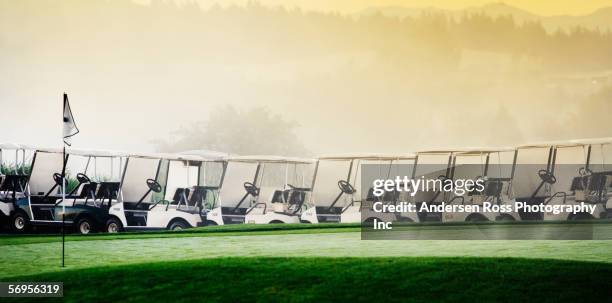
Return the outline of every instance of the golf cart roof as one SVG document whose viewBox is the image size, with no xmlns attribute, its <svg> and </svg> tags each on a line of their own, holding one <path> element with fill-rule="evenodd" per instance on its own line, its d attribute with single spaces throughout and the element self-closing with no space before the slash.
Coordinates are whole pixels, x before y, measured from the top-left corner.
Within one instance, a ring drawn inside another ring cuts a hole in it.
<svg viewBox="0 0 612 303">
<path fill-rule="evenodd" d="M 344 160 L 355 160 L 353 159 L 360 160 L 410 160 L 415 159 L 416 155 L 412 153 L 398 154 L 386 154 L 366 153 L 356 154 L 349 153 L 344 154 L 324 155 L 318 157 L 319 160 L 335 160 L 339 161 Z"/>
<path fill-rule="evenodd" d="M 582 139 L 572 140 L 570 141 L 577 144 L 586 145 L 593 145 L 608 144 L 612 144 L 612 137 L 605 137 L 603 138 L 594 138 Z"/>
<path fill-rule="evenodd" d="M 192 155 L 201 157 L 207 160 L 208 161 L 224 161 L 229 157 L 233 155 L 231 155 L 223 152 L 208 150 L 188 150 L 190 151 L 185 151 L 177 153 L 180 155 Z"/>
<path fill-rule="evenodd" d="M 106 150 L 88 149 L 74 149 L 66 149 L 66 153 L 70 155 L 86 156 L 97 157 L 124 157 L 128 155 L 122 152 Z M 36 152 L 57 153 L 62 153 L 64 152 L 62 148 L 35 148 Z"/>
<path fill-rule="evenodd" d="M 512 147 L 473 147 L 469 148 L 466 148 L 461 151 L 454 152 L 458 155 L 463 155 L 468 156 L 472 155 L 476 156 L 477 155 L 493 153 L 500 152 L 506 152 L 513 151 L 516 149 Z"/>
<path fill-rule="evenodd" d="M 456 148 L 448 147 L 443 147 L 439 148 L 434 148 L 423 150 L 418 151 L 416 155 L 440 155 L 453 153 L 460 154 L 467 153 L 478 154 L 512 150 L 512 148 L 502 147 L 454 147 Z"/>
<path fill-rule="evenodd" d="M 596 140 L 602 140 L 600 139 L 580 139 L 578 140 L 567 140 L 547 141 L 525 144 L 517 146 L 517 149 L 541 148 L 558 147 L 569 147 L 582 146 L 591 144 L 595 144 Z"/>
<path fill-rule="evenodd" d="M 123 152 L 107 150 L 82 149 L 67 149 L 66 152 L 70 155 L 88 156 L 95 157 L 106 157 L 110 158 L 115 157 L 123 157 L 127 156 L 127 153 Z"/>
<path fill-rule="evenodd" d="M 305 164 L 309 164 L 314 163 L 314 159 L 304 158 L 286 157 L 282 156 L 266 155 L 251 155 L 247 156 L 235 156 L 226 158 L 228 161 L 258 163 L 258 162 L 271 163 L 286 163 Z"/>
<path fill-rule="evenodd" d="M 130 153 L 125 156 L 133 158 L 157 159 L 175 160 L 186 161 L 197 161 L 204 162 L 208 160 L 200 156 L 188 154 L 183 154 L 161 153 Z"/>
<path fill-rule="evenodd" d="M 5 142 L 6 143 L 0 143 L 0 150 L 5 149 L 12 149 L 16 150 L 27 149 L 33 149 L 33 147 L 31 146 L 22 144 Z"/>
</svg>

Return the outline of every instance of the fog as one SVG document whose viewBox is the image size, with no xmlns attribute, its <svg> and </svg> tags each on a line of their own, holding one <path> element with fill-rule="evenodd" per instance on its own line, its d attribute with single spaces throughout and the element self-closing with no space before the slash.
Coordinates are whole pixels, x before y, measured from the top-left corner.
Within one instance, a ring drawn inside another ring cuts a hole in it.
<svg viewBox="0 0 612 303">
<path fill-rule="evenodd" d="M 313 13 L 258 6 L 201 9 L 196 5 L 183 5 L 154 1 L 149 5 L 139 5 L 126 0 L 58 1 L 0 1 L 0 104 L 2 112 L 0 141 L 56 146 L 61 144 L 61 94 L 67 91 L 80 133 L 73 140 L 74 147 L 152 151 L 159 147 L 152 142 L 173 139 L 176 130 L 210 118 L 220 106 L 230 105 L 240 111 L 262 106 L 287 121 L 298 123 L 295 133 L 306 154 L 345 152 L 406 152 L 429 147 L 507 145 L 536 141 L 612 135 L 612 57 L 612 34 L 578 28 L 568 33 L 550 33 L 534 22 L 518 26 L 509 18 L 489 18 L 479 14 L 460 21 L 448 21 L 442 16 L 425 16 L 403 19 L 375 15 L 358 19 L 335 14 Z M 260 143 L 249 141 L 256 153 L 258 144 L 264 145 L 276 139 L 262 136 Z M 220 131 L 233 125 L 217 126 Z"/>
</svg>

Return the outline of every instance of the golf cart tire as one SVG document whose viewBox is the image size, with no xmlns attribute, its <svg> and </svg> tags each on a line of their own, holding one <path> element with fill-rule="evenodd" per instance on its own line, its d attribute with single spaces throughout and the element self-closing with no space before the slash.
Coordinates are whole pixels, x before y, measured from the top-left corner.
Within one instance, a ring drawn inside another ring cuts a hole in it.
<svg viewBox="0 0 612 303">
<path fill-rule="evenodd" d="M 273 220 L 268 223 L 270 224 L 281 224 L 286 223 L 280 220 Z"/>
<path fill-rule="evenodd" d="M 308 220 L 300 220 L 300 223 L 307 224 L 311 224 L 313 223 Z"/>
<path fill-rule="evenodd" d="M 105 229 L 107 233 L 113 233 L 122 232 L 123 230 L 123 226 L 121 222 L 118 218 L 114 217 L 112 217 L 108 219 L 105 225 L 106 229 Z"/>
<path fill-rule="evenodd" d="M 470 214 L 466 219 L 465 221 L 468 222 L 482 222 L 489 221 L 486 217 L 480 214 Z"/>
<path fill-rule="evenodd" d="M 215 221 L 207 220 L 206 219 L 205 226 L 216 226 L 218 225 Z"/>
<path fill-rule="evenodd" d="M 84 235 L 89 234 L 95 232 L 95 228 L 94 221 L 90 218 L 87 216 L 77 217 L 75 228 L 77 233 Z"/>
<path fill-rule="evenodd" d="M 173 219 L 169 224 L 167 228 L 169 230 L 180 230 L 189 228 L 190 226 L 185 220 L 181 219 Z"/>
<path fill-rule="evenodd" d="M 580 221 L 587 220 L 591 220 L 595 218 L 591 215 L 587 213 L 577 213 L 573 215 L 569 215 L 568 220 L 576 220 Z"/>
<path fill-rule="evenodd" d="M 10 218 L 10 229 L 15 233 L 24 233 L 28 231 L 30 227 L 30 222 L 29 218 L 25 212 L 21 211 L 15 211 Z M 18 225 L 18 221 L 20 222 Z"/>
<path fill-rule="evenodd" d="M 513 216 L 507 214 L 503 214 L 496 218 L 496 221 L 505 222 L 509 222 L 516 221 Z"/>
<path fill-rule="evenodd" d="M 377 218 L 374 217 L 370 217 L 366 219 L 361 223 L 361 227 L 374 227 L 374 222 Z"/>
</svg>

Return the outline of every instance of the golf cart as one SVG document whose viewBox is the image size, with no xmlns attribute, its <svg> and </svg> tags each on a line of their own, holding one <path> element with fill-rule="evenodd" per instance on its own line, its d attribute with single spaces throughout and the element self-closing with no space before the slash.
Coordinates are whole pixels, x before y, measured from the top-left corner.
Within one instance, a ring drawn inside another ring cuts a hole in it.
<svg viewBox="0 0 612 303">
<path fill-rule="evenodd" d="M 119 174 L 122 163 L 121 154 L 105 151 L 73 150 L 66 151 L 64 167 L 64 152 L 60 149 L 36 149 L 32 163 L 31 174 L 26 189 L 26 195 L 22 198 L 17 200 L 15 212 L 11 220 L 14 232 L 24 232 L 31 226 L 60 226 L 63 220 L 67 226 L 75 227 L 77 232 L 85 234 L 101 229 L 108 218 L 108 210 L 117 193 Z"/>
<path fill-rule="evenodd" d="M 127 158 L 119 190 L 119 201 L 112 205 L 106 225 L 106 231 L 111 233 L 126 230 L 149 230 L 162 229 L 177 230 L 203 225 L 204 210 L 204 203 L 211 196 L 210 192 L 216 188 L 203 185 L 206 177 L 204 171 L 205 163 L 212 160 L 195 155 L 177 154 L 154 154 L 139 153 L 129 155 Z"/>
<path fill-rule="evenodd" d="M 601 218 L 607 218 L 607 204 L 609 200 L 609 192 L 612 181 L 612 168 L 609 162 L 612 155 L 612 138 L 603 138 L 599 139 L 574 140 L 554 145 L 554 166 L 553 170 L 556 182 L 551 185 L 551 194 L 544 202 L 545 204 L 558 205 L 577 205 L 581 202 L 595 206 L 594 213 L 585 212 L 575 213 L 564 211 L 556 214 L 552 212 L 545 212 L 543 216 L 544 220 L 585 220 Z"/>
<path fill-rule="evenodd" d="M 32 157 L 32 148 L 22 145 L 10 143 L 2 143 L 0 146 L 0 226 L 4 226 L 9 223 L 15 209 L 16 201 L 24 197 L 30 171 L 30 165 Z"/>
<path fill-rule="evenodd" d="M 557 181 L 555 174 L 555 151 L 556 146 L 564 146 L 569 142 L 547 142 L 547 143 L 526 144 L 517 147 L 512 172 L 512 193 L 516 202 L 523 202 L 529 205 L 536 205 L 549 203 L 552 196 L 552 187 Z M 517 219 L 524 220 L 542 220 L 545 214 L 541 212 L 527 212 L 520 209 Z"/>
<path fill-rule="evenodd" d="M 415 157 L 412 175 L 412 179 L 422 179 L 426 180 L 439 179 L 443 181 L 451 178 L 451 170 L 454 150 L 438 149 L 432 149 L 418 152 Z M 413 203 L 417 205 L 418 210 L 424 202 L 429 205 L 441 203 L 448 200 L 449 194 L 440 190 L 420 190 L 411 198 Z M 438 221 L 442 221 L 442 213 L 436 212 L 419 212 L 416 213 L 416 218 L 411 220 L 419 222 Z M 414 216 L 414 213 L 402 213 L 401 216 Z"/>
<path fill-rule="evenodd" d="M 392 179 L 396 176 L 408 175 L 413 165 L 414 155 L 410 154 L 400 155 L 370 154 L 347 154 L 339 155 L 322 156 L 317 159 L 314 176 L 312 193 L 308 209 L 304 211 L 301 218 L 302 222 L 315 223 L 335 222 L 340 223 L 353 223 L 370 222 L 376 219 L 387 222 L 398 220 L 397 214 L 375 212 L 372 208 L 372 204 L 379 201 L 385 203 L 398 203 L 398 192 L 385 192 L 382 197 L 375 196 L 371 187 L 373 179 Z M 368 180 L 362 180 L 362 168 L 363 164 L 374 165 L 370 167 L 373 171 L 368 170 L 367 176 Z M 399 219 L 408 221 L 417 219 L 407 215 Z M 362 189 L 362 184 L 368 186 L 368 190 Z"/>
<path fill-rule="evenodd" d="M 448 204 L 460 204 L 466 206 L 475 205 L 479 207 L 478 211 L 444 212 L 442 216 L 442 222 L 468 222 L 491 221 L 514 221 L 519 219 L 517 212 L 507 212 L 501 213 L 498 208 L 487 212 L 482 208 L 485 202 L 498 206 L 513 204 L 510 193 L 512 181 L 512 170 L 515 152 L 515 148 L 471 148 L 453 153 L 451 173 L 451 179 L 455 181 L 460 180 L 471 180 L 475 182 L 481 181 L 482 187 L 476 185 L 464 189 L 469 190 L 461 194 L 455 193 L 449 193 Z"/>
<path fill-rule="evenodd" d="M 301 213 L 310 191 L 311 171 L 313 160 L 275 156 L 242 156 L 228 158 L 227 166 L 220 190 L 218 203 L 206 215 L 207 225 L 216 225 L 250 223 L 260 224 L 277 223 L 299 223 Z"/>
</svg>

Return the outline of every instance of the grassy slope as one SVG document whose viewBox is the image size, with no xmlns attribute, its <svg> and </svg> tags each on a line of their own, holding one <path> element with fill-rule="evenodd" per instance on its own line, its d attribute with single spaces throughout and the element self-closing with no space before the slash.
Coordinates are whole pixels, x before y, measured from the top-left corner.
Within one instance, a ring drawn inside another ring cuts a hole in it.
<svg viewBox="0 0 612 303">
<path fill-rule="evenodd" d="M 603 262 L 612 263 L 612 241 L 425 241 L 413 240 L 363 241 L 357 231 L 337 233 L 245 235 L 235 236 L 220 234 L 216 236 L 109 240 L 75 241 L 66 243 L 66 265 L 70 269 L 165 261 L 196 260 L 206 258 L 239 257 L 412 257 L 498 257 L 539 258 Z M 61 243 L 54 242 L 0 246 L 0 277 L 4 277 L 60 271 Z"/>
<path fill-rule="evenodd" d="M 118 301 L 143 302 L 191 302 L 195 301 L 222 302 L 254 301 L 265 302 L 339 301 L 346 302 L 465 301 L 515 301 L 562 302 L 591 301 L 606 302 L 611 294 L 608 282 L 612 272 L 612 264 L 542 260 L 476 258 L 379 258 L 373 259 L 355 258 L 225 258 L 193 261 L 164 262 L 116 267 L 102 267 L 85 270 L 74 270 L 30 276 L 23 276 L 10 280 L 31 281 L 63 281 L 65 286 L 65 300 L 69 302 Z M 32 302 L 40 302 L 40 298 L 31 298 Z"/>
</svg>

